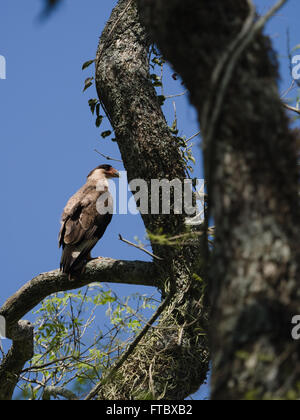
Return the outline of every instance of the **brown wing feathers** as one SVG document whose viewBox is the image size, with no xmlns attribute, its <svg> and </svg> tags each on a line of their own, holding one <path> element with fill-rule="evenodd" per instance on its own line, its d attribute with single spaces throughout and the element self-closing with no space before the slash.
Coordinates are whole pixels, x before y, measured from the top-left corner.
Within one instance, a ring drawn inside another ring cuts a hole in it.
<svg viewBox="0 0 300 420">
<path fill-rule="evenodd" d="M 63 213 L 61 222 L 62 224 L 59 236 L 59 244 L 63 249 L 60 266 L 62 271 L 69 275 L 69 279 L 76 278 L 82 273 L 85 265 L 90 257 L 90 253 L 96 244 L 103 235 L 112 218 L 112 214 L 109 213 L 102 215 L 98 213 L 96 205 L 98 199 L 103 192 L 107 192 L 108 187 L 101 190 L 96 189 L 96 183 L 91 183 L 91 186 L 87 184 L 78 191 L 68 202 Z"/>
<path fill-rule="evenodd" d="M 86 207 L 79 207 L 74 215 L 67 217 L 62 229 L 62 233 L 60 242 L 63 248 L 63 251 L 61 261 L 61 269 L 64 273 L 71 274 L 81 273 L 82 269 L 86 263 L 89 256 L 90 252 L 101 238 L 111 220 L 112 216 L 111 214 L 103 215 L 96 214 L 92 209 L 93 205 L 92 203 Z"/>
</svg>

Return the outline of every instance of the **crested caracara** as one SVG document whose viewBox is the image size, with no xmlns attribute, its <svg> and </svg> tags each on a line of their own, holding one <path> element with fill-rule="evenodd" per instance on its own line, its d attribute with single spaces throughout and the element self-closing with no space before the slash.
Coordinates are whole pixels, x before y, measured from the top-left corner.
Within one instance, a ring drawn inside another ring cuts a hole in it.
<svg viewBox="0 0 300 420">
<path fill-rule="evenodd" d="M 109 190 L 108 179 L 119 177 L 119 172 L 109 165 L 101 165 L 96 168 L 88 175 L 86 183 L 77 193 L 70 198 L 64 210 L 61 220 L 61 227 L 59 235 L 59 246 L 63 248 L 60 266 L 62 272 L 68 274 L 69 280 L 78 278 L 84 271 L 85 265 L 91 258 L 90 252 L 94 247 L 103 235 L 112 218 L 113 208 L 113 200 Z"/>
</svg>

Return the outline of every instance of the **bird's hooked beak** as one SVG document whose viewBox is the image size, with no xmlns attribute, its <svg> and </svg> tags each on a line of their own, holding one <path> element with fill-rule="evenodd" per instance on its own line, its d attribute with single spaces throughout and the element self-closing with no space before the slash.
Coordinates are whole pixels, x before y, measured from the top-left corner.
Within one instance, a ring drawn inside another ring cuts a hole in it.
<svg viewBox="0 0 300 420">
<path fill-rule="evenodd" d="M 116 169 L 112 168 L 109 172 L 109 176 L 112 178 L 120 178 L 120 174 Z"/>
</svg>

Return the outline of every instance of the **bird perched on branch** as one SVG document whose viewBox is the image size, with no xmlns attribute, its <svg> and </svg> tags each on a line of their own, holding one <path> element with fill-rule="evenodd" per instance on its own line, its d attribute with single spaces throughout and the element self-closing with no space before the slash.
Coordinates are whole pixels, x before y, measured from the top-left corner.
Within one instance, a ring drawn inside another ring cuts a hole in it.
<svg viewBox="0 0 300 420">
<path fill-rule="evenodd" d="M 91 259 L 91 251 L 104 234 L 112 218 L 113 208 L 113 200 L 109 190 L 108 179 L 119 177 L 119 172 L 110 165 L 100 165 L 88 174 L 86 183 L 77 193 L 70 198 L 64 210 L 61 220 L 61 227 L 59 235 L 59 246 L 63 248 L 60 266 L 62 272 L 68 274 L 69 280 L 76 280 L 84 271 L 86 263 Z"/>
</svg>

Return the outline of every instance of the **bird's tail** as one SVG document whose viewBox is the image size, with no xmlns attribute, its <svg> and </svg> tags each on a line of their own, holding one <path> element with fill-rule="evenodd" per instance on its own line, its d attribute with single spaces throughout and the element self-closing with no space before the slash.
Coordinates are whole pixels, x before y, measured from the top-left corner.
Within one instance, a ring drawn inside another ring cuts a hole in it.
<svg viewBox="0 0 300 420">
<path fill-rule="evenodd" d="M 85 266 L 88 260 L 88 256 L 83 253 L 79 251 L 74 247 L 69 246 L 65 246 L 63 250 L 60 264 L 60 268 L 62 272 L 68 275 L 70 281 L 74 281 L 78 279 L 84 272 Z"/>
</svg>

